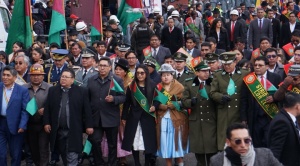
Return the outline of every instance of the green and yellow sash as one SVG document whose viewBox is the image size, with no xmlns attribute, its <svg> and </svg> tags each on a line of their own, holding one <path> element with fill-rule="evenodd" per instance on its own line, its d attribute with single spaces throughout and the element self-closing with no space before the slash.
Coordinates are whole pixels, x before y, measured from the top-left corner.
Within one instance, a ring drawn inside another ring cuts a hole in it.
<svg viewBox="0 0 300 166">
<path fill-rule="evenodd" d="M 156 96 L 155 94 L 154 100 L 161 102 L 161 104 L 168 104 L 172 103 L 175 107 L 177 111 L 181 111 L 181 109 L 177 101 L 177 97 L 174 95 L 169 94 L 161 85 L 162 84 L 158 84 L 157 87 L 158 94 Z"/>
<path fill-rule="evenodd" d="M 193 18 L 192 17 L 188 17 L 186 20 L 186 24 L 188 27 L 190 29 L 196 34 L 200 36 L 201 34 L 199 29 L 198 29 L 194 23 Z"/>
<path fill-rule="evenodd" d="M 134 97 L 139 104 L 143 109 L 146 112 L 155 118 L 156 118 L 155 112 L 149 112 L 150 108 L 150 107 L 149 103 L 147 99 L 140 90 L 138 86 L 137 87 L 136 82 L 133 82 L 132 86 L 130 86 L 130 88 L 134 95 Z"/>
<path fill-rule="evenodd" d="M 151 46 L 149 46 L 143 49 L 143 54 L 145 58 L 146 59 L 150 57 L 152 57 Z M 156 60 L 155 67 L 157 71 L 160 69 L 160 66 Z M 153 58 L 155 59 L 154 56 Z"/>
<path fill-rule="evenodd" d="M 300 94 L 300 89 L 296 88 L 298 87 L 293 87 L 291 91 L 292 92 L 299 94 Z"/>
<path fill-rule="evenodd" d="M 260 105 L 263 110 L 272 118 L 280 111 L 275 103 L 266 103 L 266 99 L 269 94 L 262 85 L 254 73 L 251 73 L 249 74 L 243 78 L 244 81 L 247 86 L 254 97 Z"/>
</svg>

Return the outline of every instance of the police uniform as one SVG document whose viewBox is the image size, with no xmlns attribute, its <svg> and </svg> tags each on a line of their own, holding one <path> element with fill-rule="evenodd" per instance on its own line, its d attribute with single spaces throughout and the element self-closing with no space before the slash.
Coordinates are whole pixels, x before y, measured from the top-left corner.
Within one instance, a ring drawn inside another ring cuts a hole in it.
<svg viewBox="0 0 300 166">
<path fill-rule="evenodd" d="M 174 79 L 175 79 L 182 84 L 184 83 L 186 79 L 191 78 L 193 78 L 195 76 L 194 73 L 193 73 L 190 71 L 186 69 L 186 66 L 184 70 L 181 75 L 181 72 L 179 76 L 178 74 L 180 73 L 176 70 L 176 71 L 174 75 L 173 74 Z M 173 56 L 175 62 L 180 62 L 184 61 L 185 62 L 188 57 L 188 56 L 182 53 L 178 52 L 176 52 Z"/>
<path fill-rule="evenodd" d="M 191 112 L 189 116 L 189 132 L 190 152 L 194 152 L 198 163 L 197 165 L 206 165 L 206 161 L 209 162 L 209 158 L 215 154 L 218 151 L 217 146 L 217 117 L 215 104 L 211 98 L 205 96 L 200 94 L 199 89 L 205 89 L 207 95 L 209 93 L 212 79 L 210 77 L 206 80 L 201 80 L 197 77 L 186 79 L 184 85 L 184 91 L 182 101 L 183 106 L 186 108 L 191 108 Z M 194 67 L 195 71 L 206 71 L 210 69 L 203 61 Z M 202 81 L 203 88 L 200 87 Z M 205 158 L 207 159 L 205 162 Z"/>
<path fill-rule="evenodd" d="M 59 82 L 61 74 L 62 73 L 64 69 L 66 69 L 68 65 L 65 63 L 60 69 L 60 71 L 58 71 L 56 65 L 54 64 L 49 64 L 45 66 L 45 76 L 44 81 L 50 84 L 55 85 Z M 62 60 L 69 52 L 68 50 L 62 49 L 57 49 L 52 51 L 53 55 L 53 60 Z"/>
<path fill-rule="evenodd" d="M 224 70 L 216 72 L 211 85 L 210 96 L 217 104 L 217 127 L 218 129 L 217 134 L 218 150 L 224 150 L 224 148 L 226 137 L 226 130 L 228 126 L 234 123 L 241 121 L 240 116 L 240 105 L 241 91 L 243 83 L 243 79 L 248 73 L 248 71 L 236 68 L 234 73 L 228 73 Z M 231 52 L 225 52 L 220 55 L 220 59 L 223 64 L 232 64 L 235 59 L 235 53 Z M 234 93 L 230 95 L 228 93 L 228 86 L 231 88 L 230 92 L 234 91 Z M 234 85 L 229 86 L 231 78 Z M 226 100 L 225 96 L 229 96 L 230 101 Z"/>
<path fill-rule="evenodd" d="M 213 63 L 217 61 L 219 61 L 219 55 L 214 53 L 208 53 L 205 55 L 205 59 L 207 60 L 204 60 L 208 63 Z M 218 69 L 214 71 L 211 71 L 210 69 L 210 78 L 213 78 L 213 74 L 221 70 L 222 69 Z"/>
</svg>

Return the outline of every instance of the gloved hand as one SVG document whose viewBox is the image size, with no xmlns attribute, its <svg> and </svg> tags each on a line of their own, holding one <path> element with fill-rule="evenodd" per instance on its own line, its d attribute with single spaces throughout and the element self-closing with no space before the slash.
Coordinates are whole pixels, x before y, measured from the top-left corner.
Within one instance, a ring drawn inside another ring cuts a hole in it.
<svg viewBox="0 0 300 166">
<path fill-rule="evenodd" d="M 198 98 L 195 97 L 191 98 L 191 105 L 192 107 L 196 105 L 197 101 L 197 99 Z"/>
<path fill-rule="evenodd" d="M 230 96 L 226 95 L 223 95 L 221 101 L 224 105 L 226 103 L 230 101 L 231 101 Z"/>
</svg>

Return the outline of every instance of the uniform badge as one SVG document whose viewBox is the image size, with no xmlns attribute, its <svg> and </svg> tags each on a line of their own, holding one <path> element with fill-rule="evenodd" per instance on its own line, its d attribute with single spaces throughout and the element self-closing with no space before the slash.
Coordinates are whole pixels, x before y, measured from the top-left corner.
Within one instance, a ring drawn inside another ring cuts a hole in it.
<svg viewBox="0 0 300 166">
<path fill-rule="evenodd" d="M 193 83 L 192 86 L 195 86 L 195 83 Z"/>
<path fill-rule="evenodd" d="M 226 55 L 224 55 L 224 60 L 228 60 L 228 56 Z"/>
<path fill-rule="evenodd" d="M 144 106 L 146 105 L 146 99 L 142 99 L 141 101 L 141 105 Z"/>
<path fill-rule="evenodd" d="M 293 48 L 290 48 L 289 51 L 290 54 L 293 54 L 294 50 Z"/>
<path fill-rule="evenodd" d="M 247 84 L 251 84 L 255 81 L 255 77 L 252 75 L 250 75 L 246 77 L 246 82 Z"/>
</svg>

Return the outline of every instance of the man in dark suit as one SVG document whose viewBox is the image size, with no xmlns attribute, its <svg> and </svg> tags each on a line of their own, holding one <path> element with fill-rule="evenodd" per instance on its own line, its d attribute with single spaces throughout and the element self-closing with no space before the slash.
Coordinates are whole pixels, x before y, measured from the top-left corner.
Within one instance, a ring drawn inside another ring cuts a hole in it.
<svg viewBox="0 0 300 166">
<path fill-rule="evenodd" d="M 289 15 L 289 22 L 287 22 L 283 24 L 282 25 L 281 31 L 280 35 L 281 33 L 280 47 L 282 47 L 287 44 L 291 42 L 292 32 L 296 29 L 300 30 L 300 23 L 298 22 L 296 22 L 296 16 L 294 12 L 291 12 Z"/>
<path fill-rule="evenodd" d="M 101 41 L 97 42 L 97 47 L 96 49 L 98 54 L 97 55 L 95 58 L 96 62 L 98 63 L 101 57 L 111 57 L 109 56 L 113 55 L 113 53 L 107 52 L 107 46 L 105 42 L 104 41 Z"/>
<path fill-rule="evenodd" d="M 254 50 L 259 47 L 261 37 L 269 37 L 271 44 L 273 40 L 273 34 L 271 21 L 268 19 L 264 18 L 264 11 L 262 8 L 258 8 L 260 9 L 257 9 L 257 18 L 251 21 L 249 27 L 249 35 L 248 40 L 249 44 L 249 48 Z"/>
<path fill-rule="evenodd" d="M 93 120 L 93 125 L 95 132 L 89 138 L 92 144 L 92 151 L 95 158 L 95 164 L 98 165 L 104 164 L 104 160 L 102 158 L 101 144 L 103 132 L 105 132 L 109 149 L 108 162 L 109 165 L 116 166 L 117 164 L 117 144 L 118 128 L 120 124 L 120 104 L 125 103 L 125 96 L 124 91 L 118 90 L 114 90 L 110 87 L 112 83 L 116 86 L 117 83 L 124 90 L 122 79 L 112 74 L 111 69 L 111 60 L 107 57 L 102 57 L 98 64 L 99 75 L 95 75 L 89 78 L 87 87 L 89 92 L 89 96 L 90 104 L 92 108 Z"/>
<path fill-rule="evenodd" d="M 299 11 L 295 10 L 294 6 L 294 2 L 292 1 L 288 1 L 286 4 L 286 9 L 281 12 L 282 14 L 280 16 L 280 20 L 282 23 L 283 24 L 289 22 L 289 18 L 287 17 L 289 17 L 289 13 L 294 12 L 297 17 Z"/>
<path fill-rule="evenodd" d="M 107 51 L 113 53 L 115 53 L 115 51 L 114 51 L 116 46 L 118 45 L 118 41 L 116 37 L 114 36 L 113 35 L 113 30 L 111 26 L 107 26 L 106 29 L 106 33 L 105 31 L 106 36 L 105 40 L 104 40 L 107 47 Z"/>
<path fill-rule="evenodd" d="M 230 13 L 230 22 L 226 23 L 225 27 L 226 27 L 228 35 L 230 42 L 230 49 L 233 49 L 234 47 L 234 42 L 238 36 L 246 41 L 246 32 L 244 32 L 243 26 L 241 22 L 237 20 L 239 16 L 239 14 L 237 10 L 232 10 Z"/>
<path fill-rule="evenodd" d="M 245 77 L 245 80 L 242 88 L 241 105 L 241 120 L 247 123 L 249 127 L 254 147 L 267 147 L 267 133 L 269 126 L 269 124 L 272 118 L 261 105 L 266 103 L 260 103 L 254 95 L 255 93 L 249 90 L 248 86 L 249 83 L 247 82 L 250 78 L 255 79 L 252 73 Z M 268 95 L 266 102 L 269 104 L 274 102 L 272 95 L 277 89 L 281 79 L 279 75 L 272 73 L 268 71 L 268 66 L 269 62 L 267 58 L 263 56 L 259 56 L 261 57 L 256 58 L 254 62 L 254 68 L 255 76 L 260 83 L 263 88 L 267 91 Z M 276 105 L 274 106 L 278 109 Z"/>
<path fill-rule="evenodd" d="M 88 94 L 86 89 L 73 84 L 74 82 L 75 74 L 72 69 L 67 68 L 63 71 L 60 79 L 60 83 L 56 86 L 50 88 L 48 94 L 47 99 L 44 110 L 44 130 L 50 134 L 50 143 L 51 151 L 58 150 L 61 155 L 64 165 L 78 165 L 78 154 L 82 152 L 82 132 L 84 131 L 89 135 L 93 133 L 93 125 L 91 109 L 88 98 Z"/>
<path fill-rule="evenodd" d="M 282 82 L 283 81 L 285 77 L 284 66 L 280 63 L 278 61 L 278 56 L 277 52 L 278 53 L 276 49 L 274 48 L 267 48 L 264 53 L 264 56 L 268 58 L 269 62 L 269 66 L 268 71 L 274 73 L 278 74 L 281 78 L 280 82 Z"/>
<path fill-rule="evenodd" d="M 201 54 L 199 49 L 195 48 L 196 44 L 196 39 L 193 37 L 187 37 L 186 39 L 185 48 L 186 46 L 186 51 L 194 58 L 200 56 L 200 54 Z"/>
<path fill-rule="evenodd" d="M 169 49 L 169 48 L 164 47 L 160 45 L 161 42 L 160 37 L 154 34 L 150 38 L 150 45 L 151 53 L 152 57 L 154 57 L 158 64 L 161 65 L 164 63 L 164 57 L 168 55 L 171 55 L 171 53 Z"/>
<path fill-rule="evenodd" d="M 173 54 L 178 51 L 182 46 L 183 48 L 183 38 L 182 31 L 178 28 L 174 26 L 174 20 L 173 18 L 169 18 L 168 21 L 168 27 L 163 28 L 162 32 L 161 43 L 163 46 L 169 48 L 171 52 L 171 54 Z"/>
<path fill-rule="evenodd" d="M 72 65 L 77 66 L 81 66 L 82 57 L 81 56 L 82 47 L 79 43 L 75 42 L 77 43 L 74 43 L 71 45 L 70 52 L 74 58 L 74 64 Z"/>
<path fill-rule="evenodd" d="M 271 21 L 273 34 L 273 38 L 272 47 L 277 48 L 278 42 L 279 44 L 280 32 L 280 21 L 278 19 L 274 18 L 274 11 L 272 9 L 268 9 L 267 12 L 268 19 Z"/>
<path fill-rule="evenodd" d="M 27 123 L 29 116 L 28 112 L 26 110 L 26 106 L 29 100 L 29 94 L 27 89 L 15 83 L 17 75 L 17 71 L 13 68 L 9 66 L 5 66 L 3 70 L 2 77 L 2 81 L 4 81 L 0 83 L 1 108 L 0 121 L 0 165 L 7 165 L 7 147 L 9 147 L 10 154 L 11 160 L 11 166 L 17 166 L 21 165 L 22 151 L 21 153 L 23 142 L 24 136 L 24 132 L 27 127 Z"/>
<path fill-rule="evenodd" d="M 272 151 L 274 155 L 283 165 L 298 166 L 300 165 L 300 145 L 299 130 L 299 126 L 296 119 L 300 114 L 300 95 L 292 92 L 289 92 L 285 95 L 285 99 L 283 103 L 283 108 L 274 118 L 270 124 L 268 135 L 268 147 Z"/>
</svg>

